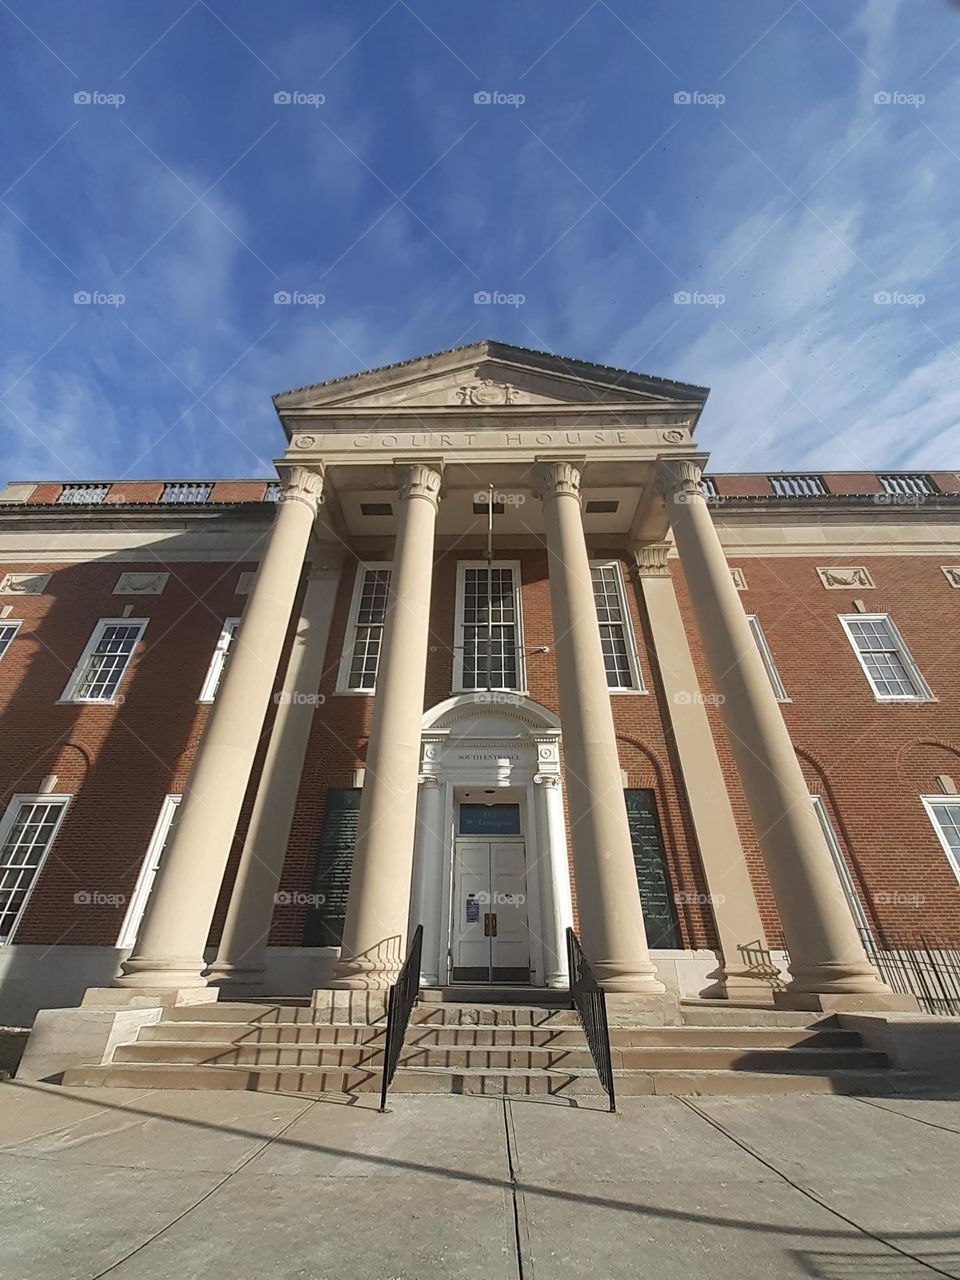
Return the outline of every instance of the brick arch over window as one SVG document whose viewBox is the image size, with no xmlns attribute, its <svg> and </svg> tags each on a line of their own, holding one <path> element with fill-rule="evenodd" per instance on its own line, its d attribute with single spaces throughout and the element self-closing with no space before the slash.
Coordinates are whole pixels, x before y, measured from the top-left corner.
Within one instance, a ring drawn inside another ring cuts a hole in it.
<svg viewBox="0 0 960 1280">
<path fill-rule="evenodd" d="M 942 775 L 952 777 L 960 790 L 960 748 L 940 739 L 925 738 L 912 740 L 901 747 L 896 758 L 897 775 L 906 790 L 920 795 L 938 793 L 941 789 L 938 778 Z"/>
<path fill-rule="evenodd" d="M 712 911 L 707 902 L 707 888 L 685 795 L 656 752 L 645 743 L 631 736 L 619 734 L 617 740 L 621 766 L 626 776 L 625 787 L 653 790 L 655 796 L 663 835 L 666 868 L 675 897 L 682 892 L 687 900 L 676 904 L 683 944 L 692 948 L 715 948 L 719 945 Z"/>
</svg>

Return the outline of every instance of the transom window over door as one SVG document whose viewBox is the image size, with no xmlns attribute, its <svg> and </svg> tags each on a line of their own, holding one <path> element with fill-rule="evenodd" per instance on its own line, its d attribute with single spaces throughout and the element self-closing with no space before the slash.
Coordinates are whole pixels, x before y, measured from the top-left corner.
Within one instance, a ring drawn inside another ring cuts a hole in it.
<svg viewBox="0 0 960 1280">
<path fill-rule="evenodd" d="M 619 563 L 615 562 L 592 563 L 591 572 L 608 687 L 612 690 L 624 690 L 643 691 L 643 686 L 635 640 L 626 603 Z"/>
<path fill-rule="evenodd" d="M 519 592 L 520 576 L 519 565 L 514 562 L 463 562 L 459 565 L 457 603 L 458 634 L 455 645 L 454 686 L 462 690 L 522 690 L 525 684 Z"/>
<path fill-rule="evenodd" d="M 373 692 L 375 688 L 389 596 L 391 564 L 379 564 L 359 565 L 337 688 L 342 692 Z"/>
</svg>

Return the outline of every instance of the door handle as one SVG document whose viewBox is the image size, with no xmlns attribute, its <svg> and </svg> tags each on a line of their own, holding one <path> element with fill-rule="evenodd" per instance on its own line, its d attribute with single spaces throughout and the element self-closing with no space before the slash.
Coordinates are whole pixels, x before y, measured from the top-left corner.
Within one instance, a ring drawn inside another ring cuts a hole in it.
<svg viewBox="0 0 960 1280">
<path fill-rule="evenodd" d="M 490 913 L 484 913 L 484 936 L 487 937 L 491 936 L 490 923 L 491 918 Z"/>
<path fill-rule="evenodd" d="M 497 937 L 497 913 L 491 913 L 490 920 L 491 918 L 491 937 Z"/>
</svg>

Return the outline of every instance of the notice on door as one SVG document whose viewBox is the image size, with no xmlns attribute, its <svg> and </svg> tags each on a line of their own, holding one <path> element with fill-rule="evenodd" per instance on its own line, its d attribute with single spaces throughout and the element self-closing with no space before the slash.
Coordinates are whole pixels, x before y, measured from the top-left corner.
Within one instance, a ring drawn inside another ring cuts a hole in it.
<svg viewBox="0 0 960 1280">
<path fill-rule="evenodd" d="M 469 894 L 466 899 L 465 907 L 466 911 L 465 918 L 467 924 L 479 922 L 480 908 L 480 904 L 478 899 L 473 894 Z"/>
</svg>

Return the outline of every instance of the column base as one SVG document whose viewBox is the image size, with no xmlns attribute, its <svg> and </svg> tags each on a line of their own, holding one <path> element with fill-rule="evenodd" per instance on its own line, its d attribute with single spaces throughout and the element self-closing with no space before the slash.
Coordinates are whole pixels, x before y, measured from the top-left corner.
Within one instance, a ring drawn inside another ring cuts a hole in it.
<svg viewBox="0 0 960 1280">
<path fill-rule="evenodd" d="M 259 994 L 264 988 L 265 970 L 263 966 L 244 967 L 227 963 L 214 962 L 207 969 L 204 976 L 209 987 L 228 989 L 231 995 L 250 994 Z"/>
<path fill-rule="evenodd" d="M 651 964 L 640 966 L 631 966 L 627 963 L 610 960 L 606 961 L 590 962 L 590 971 L 601 989 L 609 993 L 630 993 L 654 995 L 663 995 L 667 988 L 657 979 L 655 966 Z"/>
<path fill-rule="evenodd" d="M 777 1008 L 802 1011 L 812 1011 L 829 1013 L 886 1012 L 919 1012 L 919 1006 L 915 997 L 893 992 L 885 988 L 873 993 L 863 992 L 857 993 L 799 992 L 788 989 L 774 992 L 774 1004 Z"/>
<path fill-rule="evenodd" d="M 203 975 L 208 963 L 202 958 L 175 957 L 168 959 L 149 957 L 138 958 L 134 955 L 122 963 L 120 975 L 114 979 L 113 986 L 119 988 L 159 990 L 168 989 L 206 988 L 207 982 Z"/>
</svg>

